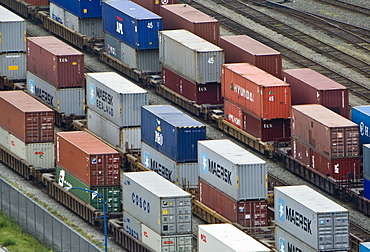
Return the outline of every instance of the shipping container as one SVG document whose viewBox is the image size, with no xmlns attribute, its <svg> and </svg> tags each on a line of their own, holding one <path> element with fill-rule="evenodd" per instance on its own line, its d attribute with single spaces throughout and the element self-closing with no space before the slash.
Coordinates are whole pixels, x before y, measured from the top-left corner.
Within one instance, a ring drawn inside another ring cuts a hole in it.
<svg viewBox="0 0 370 252">
<path fill-rule="evenodd" d="M 133 2 L 126 0 L 115 0 L 111 1 L 103 2 L 103 28 L 104 32 L 108 33 L 120 41 L 128 45 L 137 50 L 152 49 L 158 49 L 158 31 L 162 30 L 162 18 L 141 6 Z"/>
<path fill-rule="evenodd" d="M 370 200 L 370 179 L 366 178 L 364 178 L 364 197 L 369 200 Z"/>
<path fill-rule="evenodd" d="M 299 237 L 294 236 L 294 233 L 289 233 L 284 230 L 278 226 L 275 226 L 275 248 L 280 252 L 288 252 L 292 251 L 307 252 L 317 252 L 319 251 L 312 248 L 308 245 L 299 240 Z"/>
<path fill-rule="evenodd" d="M 93 133 L 117 148 L 120 148 L 123 152 L 127 152 L 129 150 L 139 150 L 141 147 L 141 129 L 139 126 L 129 127 L 120 127 L 97 113 L 90 109 L 87 109 L 87 128 Z"/>
<path fill-rule="evenodd" d="M 103 198 L 106 205 L 106 210 L 109 212 L 122 212 L 121 199 L 121 192 L 119 186 L 112 186 L 90 187 L 78 179 L 70 173 L 58 166 L 56 166 L 56 173 L 57 183 L 64 188 L 69 188 L 76 187 L 94 191 L 98 193 Z M 75 189 L 77 190 L 70 190 L 71 193 L 75 195 L 86 203 L 90 205 L 99 211 L 103 211 L 104 207 L 101 199 L 97 195 L 87 191 L 81 190 Z"/>
<path fill-rule="evenodd" d="M 8 78 L 8 79 L 13 80 L 22 80 L 26 79 L 26 53 L 22 52 L 18 52 L 20 53 L 5 53 L 0 55 L 0 75 L 9 77 Z"/>
<path fill-rule="evenodd" d="M 330 158 L 347 158 L 358 157 L 360 156 L 359 135 L 359 126 L 338 114 L 321 105 L 315 104 L 310 104 L 308 105 L 298 105 L 292 106 L 291 119 L 291 135 L 296 139 L 326 156 Z"/>
<path fill-rule="evenodd" d="M 290 117 L 291 96 L 290 89 L 290 85 L 285 83 L 276 77 L 254 66 L 247 63 L 236 63 L 234 64 L 224 64 L 222 67 L 222 94 L 225 98 L 253 114 L 257 117 L 267 120 L 282 118 L 280 119 L 286 119 Z"/>
<path fill-rule="evenodd" d="M 294 159 L 297 160 L 305 165 L 311 166 L 311 148 L 305 145 L 293 138 L 291 138 L 291 154 Z"/>
<path fill-rule="evenodd" d="M 221 83 L 215 83 L 199 84 L 192 82 L 178 74 L 174 72 L 169 69 L 170 67 L 167 68 L 165 63 L 162 66 L 162 84 L 167 87 L 179 94 L 190 100 L 195 102 L 195 103 L 200 105 L 205 104 L 222 104 L 223 100 L 221 96 Z"/>
<path fill-rule="evenodd" d="M 151 73 L 158 73 L 162 70 L 161 69 L 159 61 L 159 49 L 137 50 L 124 43 L 120 43 L 121 51 L 121 61 L 131 67 L 148 74 Z"/>
<path fill-rule="evenodd" d="M 117 39 L 107 33 L 104 33 L 104 43 L 105 47 L 104 51 L 109 55 L 121 61 L 122 52 L 121 47 L 121 42 Z"/>
<path fill-rule="evenodd" d="M 308 68 L 302 69 L 288 69 L 283 71 L 283 77 L 286 82 L 291 85 L 292 105 L 309 104 L 320 104 L 343 116 L 347 118 L 349 117 L 349 90 L 344 86 L 317 72 Z"/>
<path fill-rule="evenodd" d="M 49 8 L 50 16 L 52 19 L 61 24 L 65 25 L 65 10 L 61 7 L 51 2 L 50 3 Z"/>
<path fill-rule="evenodd" d="M 364 242 L 360 243 L 360 245 L 359 252 L 369 252 L 370 250 L 370 242 Z"/>
<path fill-rule="evenodd" d="M 133 172 L 129 173 L 123 173 L 122 185 L 123 195 L 123 204 L 124 210 L 160 235 L 189 234 L 192 232 L 192 203 L 191 205 L 192 196 L 164 178 L 154 172 Z M 144 237 L 142 236 L 144 244 Z"/>
<path fill-rule="evenodd" d="M 90 95 L 87 99 L 87 107 L 109 120 L 120 127 L 141 126 L 141 106 L 148 104 L 148 92 L 131 81 L 114 72 L 103 72 L 99 73 L 86 73 L 87 92 L 86 93 Z"/>
<path fill-rule="evenodd" d="M 26 52 L 26 24 L 25 20 L 11 11 L 2 6 L 0 6 L 0 53 L 11 52 Z"/>
<path fill-rule="evenodd" d="M 101 17 L 102 15 L 102 1 L 100 0 L 67 0 L 69 1 L 63 0 L 50 0 L 50 2 L 61 7 L 62 8 L 72 13 L 78 17 L 81 18 Z"/>
<path fill-rule="evenodd" d="M 162 153 L 176 162 L 195 162 L 198 160 L 197 141 L 206 139 L 206 126 L 199 122 L 172 106 L 168 105 L 154 105 L 150 106 L 143 106 L 141 116 L 142 116 L 141 135 L 142 141 Z"/>
<path fill-rule="evenodd" d="M 135 218 L 125 211 L 123 211 L 123 227 L 125 231 L 135 238 L 141 241 L 142 240 L 141 235 L 141 223 Z"/>
<path fill-rule="evenodd" d="M 351 113 L 352 121 L 357 124 L 358 124 L 360 128 L 359 133 L 360 133 L 359 137 L 360 141 L 360 145 L 366 144 L 370 144 L 370 129 L 369 131 L 370 123 L 370 106 L 357 106 L 352 108 Z"/>
<path fill-rule="evenodd" d="M 215 45 L 219 45 L 220 33 L 220 24 L 218 20 L 191 6 L 186 4 L 173 4 L 169 5 L 162 5 L 160 8 L 160 14 L 163 19 L 163 30 L 169 30 L 184 29 L 206 40 Z"/>
<path fill-rule="evenodd" d="M 363 177 L 369 179 L 370 179 L 370 144 L 364 144 L 363 147 Z"/>
<path fill-rule="evenodd" d="M 54 142 L 54 111 L 32 97 L 23 91 L 0 91 L 0 126 L 14 135 L 26 144 L 31 143 L 41 143 Z"/>
<path fill-rule="evenodd" d="M 184 189 L 198 189 L 198 162 L 194 162 L 178 163 L 151 147 L 146 143 L 142 142 L 141 151 L 141 163 L 146 167 L 156 172 L 160 175 L 168 180 L 173 183 Z"/>
<path fill-rule="evenodd" d="M 135 0 L 132 2 L 134 2 L 147 9 L 157 14 L 158 15 L 160 15 L 160 10 L 161 10 L 160 6 L 164 5 L 168 5 L 177 4 L 178 2 L 178 0 L 148 0 Z"/>
<path fill-rule="evenodd" d="M 104 36 L 103 32 L 102 19 L 101 17 L 96 17 L 80 18 L 77 16 L 66 10 L 65 11 L 65 26 L 79 33 L 87 36 L 88 37 L 102 37 Z"/>
<path fill-rule="evenodd" d="M 275 224 L 290 233 L 294 234 L 298 237 L 305 243 L 317 250 L 324 251 L 344 251 L 349 249 L 349 214 L 348 210 L 334 202 L 307 186 L 287 186 L 283 187 L 274 187 L 275 220 Z"/>
<path fill-rule="evenodd" d="M 262 199 L 267 199 L 267 169 L 266 162 L 250 152 L 246 150 L 229 140 L 207 140 L 205 141 L 198 141 L 198 153 L 199 177 L 211 185 L 215 187 L 237 201 L 241 200 Z"/>
<path fill-rule="evenodd" d="M 223 252 L 267 252 L 271 251 L 270 249 L 261 243 L 239 229 L 231 224 L 209 224 L 207 225 L 198 225 L 198 252 L 222 251 Z"/>
<path fill-rule="evenodd" d="M 200 84 L 213 83 L 211 82 L 221 83 L 221 66 L 224 62 L 224 51 L 217 46 L 186 30 L 168 30 L 159 32 L 159 58 L 161 63 L 166 65 L 171 70 L 177 73 L 191 81 Z"/>
<path fill-rule="evenodd" d="M 56 133 L 56 147 L 57 165 L 64 169 L 90 187 L 113 186 L 120 186 L 120 157 L 119 153 L 110 147 L 88 133 L 81 131 L 71 131 L 69 132 L 60 132 Z"/>
<path fill-rule="evenodd" d="M 222 191 L 205 182 L 203 179 L 199 178 L 199 183 L 198 187 L 199 197 L 200 202 L 207 206 L 221 215 L 232 222 L 235 222 L 244 227 L 259 227 L 268 226 L 268 215 L 267 211 L 268 207 L 267 204 L 267 200 L 243 200 L 237 201 L 226 194 Z"/>
<path fill-rule="evenodd" d="M 51 36 L 44 37 L 31 37 L 27 38 L 27 70 L 38 76 L 50 84 L 58 88 L 71 87 L 84 87 L 84 55 L 80 52 L 67 44 L 56 38 Z"/>
<path fill-rule="evenodd" d="M 259 68 L 280 79 L 281 79 L 282 75 L 282 57 L 281 53 L 254 39 L 246 35 L 232 35 L 228 36 L 220 36 L 220 47 L 224 49 L 225 53 L 225 63 L 248 63 L 253 65 Z"/>
<path fill-rule="evenodd" d="M 28 92 L 42 99 L 45 103 L 49 105 L 68 116 L 72 114 L 79 116 L 85 116 L 85 103 L 84 105 L 85 97 L 85 92 L 84 88 L 66 88 L 58 89 L 52 85 L 46 82 L 37 76 L 28 71 L 27 72 L 27 88 Z"/>
<path fill-rule="evenodd" d="M 47 0 L 26 0 L 22 1 L 24 2 L 31 5 L 35 6 L 44 5 L 48 5 L 49 1 Z"/>
</svg>

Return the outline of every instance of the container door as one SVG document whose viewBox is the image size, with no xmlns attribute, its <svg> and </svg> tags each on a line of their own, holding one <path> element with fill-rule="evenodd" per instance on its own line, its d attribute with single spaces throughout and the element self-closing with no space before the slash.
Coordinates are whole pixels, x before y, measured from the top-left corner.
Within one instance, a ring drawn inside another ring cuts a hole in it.
<svg viewBox="0 0 370 252">
<path fill-rule="evenodd" d="M 331 131 L 331 151 L 332 157 L 345 157 L 345 135 L 344 128 L 333 128 Z"/>
<path fill-rule="evenodd" d="M 346 135 L 346 146 L 345 144 L 346 150 L 346 156 L 349 157 L 356 157 L 360 156 L 359 143 L 359 132 L 357 127 L 351 127 L 345 129 Z"/>
</svg>

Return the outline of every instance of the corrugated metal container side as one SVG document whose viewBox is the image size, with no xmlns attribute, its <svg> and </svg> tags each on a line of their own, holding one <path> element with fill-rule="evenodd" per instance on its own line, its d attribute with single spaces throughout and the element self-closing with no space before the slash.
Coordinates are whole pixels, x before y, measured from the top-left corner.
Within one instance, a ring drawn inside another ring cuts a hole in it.
<svg viewBox="0 0 370 252">
<path fill-rule="evenodd" d="M 54 142 L 54 111 L 32 97 L 23 91 L 0 91 L 0 126 L 27 144 L 30 143 Z"/>
<path fill-rule="evenodd" d="M 78 17 L 81 18 L 101 17 L 102 15 L 102 1 L 100 0 L 67 0 L 69 1 L 63 0 L 50 0 L 50 2 L 55 4 L 72 13 Z"/>
<path fill-rule="evenodd" d="M 267 201 L 265 200 L 245 200 L 237 201 L 233 199 L 221 191 L 217 189 L 200 178 L 199 179 L 199 196 L 200 202 L 204 204 L 212 209 L 232 222 L 235 222 L 244 227 L 257 227 L 268 226 Z"/>
<path fill-rule="evenodd" d="M 363 174 L 364 178 L 370 179 L 370 144 L 364 144 L 363 147 Z"/>
<path fill-rule="evenodd" d="M 364 197 L 369 200 L 370 200 L 370 179 L 366 178 L 364 178 Z"/>
<path fill-rule="evenodd" d="M 123 211 L 123 227 L 125 231 L 135 238 L 141 241 L 142 240 L 141 235 L 141 223 L 135 218 L 129 214 L 125 211 Z"/>
<path fill-rule="evenodd" d="M 109 120 L 120 127 L 141 126 L 141 106 L 148 105 L 148 92 L 131 81 L 114 72 L 102 72 L 100 73 L 90 73 L 86 74 L 86 86 L 88 96 L 87 99 L 87 106 L 92 110 Z"/>
<path fill-rule="evenodd" d="M 280 79 L 282 78 L 282 57 L 281 53 L 250 37 L 246 35 L 233 35 L 229 36 L 220 36 L 220 47 L 225 50 L 225 63 L 248 63 L 253 65 L 275 76 Z"/>
<path fill-rule="evenodd" d="M 292 105 L 309 104 L 320 104 L 343 116 L 347 118 L 349 117 L 349 90 L 344 86 L 317 72 L 308 68 L 302 69 L 288 69 L 283 71 L 283 77 L 286 82 L 291 85 L 292 101 Z"/>
<path fill-rule="evenodd" d="M 203 84 L 215 82 L 221 82 L 221 66 L 224 62 L 224 51 L 217 46 L 186 30 L 168 30 L 159 32 L 159 56 L 160 62 L 168 67 L 173 71 L 181 75 L 191 81 L 199 84 Z"/>
<path fill-rule="evenodd" d="M 352 119 L 352 121 L 360 126 L 360 132 L 359 130 L 360 135 L 359 137 L 360 141 L 360 145 L 366 144 L 370 143 L 370 115 L 370 106 L 355 106 L 357 107 L 352 107 L 351 113 Z"/>
<path fill-rule="evenodd" d="M 223 104 L 223 99 L 221 95 L 221 83 L 215 83 L 199 84 L 192 82 L 178 74 L 172 71 L 166 67 L 166 64 L 162 64 L 162 84 L 167 87 L 179 94 L 192 101 L 195 101 L 196 104 Z"/>
<path fill-rule="evenodd" d="M 26 52 L 26 24 L 24 19 L 2 6 L 0 6 L 0 51 L 1 53 L 8 52 Z"/>
<path fill-rule="evenodd" d="M 91 135 L 85 132 L 79 131 L 71 131 L 69 132 L 60 132 L 56 133 L 56 147 L 57 165 L 69 172 L 84 183 L 91 187 L 112 186 L 120 185 L 120 156 L 118 152 Z"/>
<path fill-rule="evenodd" d="M 184 189 L 198 189 L 198 163 L 196 162 L 178 163 L 174 161 L 148 145 L 142 142 L 141 151 L 141 163 L 146 167 L 156 172 L 160 175 L 168 180 L 173 183 Z"/>
<path fill-rule="evenodd" d="M 103 30 L 119 40 L 121 42 L 123 42 L 137 50 L 152 49 L 158 49 L 158 31 L 162 30 L 162 18 L 137 4 L 133 2 L 124 0 L 118 1 L 108 1 L 102 3 L 103 15 Z"/>
<path fill-rule="evenodd" d="M 220 33 L 220 24 L 218 20 L 189 5 L 185 4 L 173 4 L 169 5 L 162 5 L 161 7 L 160 14 L 163 19 L 163 30 L 169 30 L 184 29 L 212 43 L 212 44 L 219 45 Z"/>
<path fill-rule="evenodd" d="M 125 152 L 129 150 L 139 150 L 141 147 L 141 128 L 137 126 L 133 127 L 125 127 L 123 128 L 118 126 L 90 109 L 87 109 L 87 128 L 92 132 L 106 141 L 110 144 L 116 147 L 121 149 Z"/>
<path fill-rule="evenodd" d="M 27 70 L 38 76 L 50 84 L 58 88 L 71 87 L 84 87 L 85 80 L 84 79 L 84 55 L 80 52 L 67 44 L 52 36 L 48 36 L 46 37 L 31 37 L 27 38 Z"/>
<path fill-rule="evenodd" d="M 159 73 L 161 70 L 161 68 L 159 60 L 159 50 L 157 49 L 140 50 L 136 50 L 127 44 L 123 43 L 120 43 L 121 49 L 121 58 L 120 60 L 124 63 L 125 63 L 131 67 L 144 72 L 149 73 Z"/>
<path fill-rule="evenodd" d="M 94 191 L 100 194 L 103 198 L 106 204 L 108 212 L 122 212 L 121 199 L 121 192 L 119 186 L 97 187 L 90 187 L 81 181 L 65 170 L 57 166 L 56 169 L 56 173 L 57 183 L 64 188 L 67 187 L 77 187 L 86 189 Z M 87 191 L 79 190 L 71 190 L 70 192 L 75 195 L 86 203 L 97 209 L 99 211 L 103 211 L 104 207 L 100 198 L 93 194 Z"/>
<path fill-rule="evenodd" d="M 47 0 L 24 0 L 26 1 L 22 1 L 24 2 L 34 6 L 43 5 L 48 5 L 49 1 Z"/>
<path fill-rule="evenodd" d="M 71 13 L 72 12 L 65 11 L 65 26 L 88 37 L 103 37 L 103 30 L 102 19 L 103 18 L 99 17 L 79 18 Z"/>
<path fill-rule="evenodd" d="M 225 193 L 235 200 L 267 199 L 267 171 L 266 162 L 258 157 L 237 145 L 229 140 L 207 140 L 205 141 L 198 141 L 198 153 L 199 175 L 203 180 Z"/>
<path fill-rule="evenodd" d="M 192 233 L 192 221 L 191 217 L 192 213 L 192 206 L 191 202 L 192 196 L 156 173 L 154 172 L 133 172 L 129 173 L 123 173 L 122 185 L 123 195 L 123 201 L 124 211 L 126 211 L 141 222 L 152 229 L 160 235 L 187 234 Z"/>
<path fill-rule="evenodd" d="M 369 252 L 370 250 L 370 242 L 362 242 L 364 243 L 360 243 L 360 245 L 359 252 Z"/>
<path fill-rule="evenodd" d="M 198 225 L 198 252 L 222 251 L 223 252 L 249 252 L 267 252 L 271 251 L 270 249 L 259 242 L 236 227 L 231 224 L 210 224 L 206 225 Z"/>
<path fill-rule="evenodd" d="M 51 2 L 50 1 L 49 9 L 50 13 L 50 17 L 54 20 L 61 24 L 65 25 L 65 10 L 59 6 Z"/>
<path fill-rule="evenodd" d="M 305 243 L 320 251 L 344 251 L 349 249 L 349 214 L 348 210 L 339 205 L 307 186 L 286 186 L 284 187 L 274 187 L 275 220 L 275 224 L 290 233 L 294 233 L 298 237 Z"/>
<path fill-rule="evenodd" d="M 8 78 L 8 79 L 13 80 L 22 80 L 26 79 L 26 53 L 3 53 L 5 54 L 1 54 L 0 63 L 0 75 L 9 77 Z"/>
<path fill-rule="evenodd" d="M 291 233 L 288 233 L 278 226 L 275 226 L 275 248 L 280 252 L 288 252 L 292 251 L 307 252 L 316 252 L 319 251 L 312 248 L 306 244 L 301 241 Z"/>
<path fill-rule="evenodd" d="M 236 63 L 234 64 L 224 64 L 222 67 L 222 93 L 225 98 L 260 118 L 267 120 L 275 119 L 279 118 L 286 119 L 290 117 L 291 96 L 290 85 L 285 83 L 276 77 L 254 66 L 247 63 Z"/>
<path fill-rule="evenodd" d="M 311 148 L 305 145 L 293 138 L 291 138 L 291 154 L 294 159 L 299 161 L 304 164 L 310 166 L 311 164 Z"/>
<path fill-rule="evenodd" d="M 161 10 L 160 6 L 164 5 L 168 5 L 177 4 L 178 2 L 178 0 L 167 0 L 163 1 L 153 0 L 147 1 L 149 0 L 136 0 L 132 1 L 147 9 L 159 15 Z"/>
<path fill-rule="evenodd" d="M 122 53 L 121 46 L 119 40 L 115 38 L 107 33 L 104 33 L 105 48 L 105 52 L 109 55 L 119 60 L 121 60 Z"/>
<path fill-rule="evenodd" d="M 43 80 L 37 76 L 28 71 L 27 72 L 27 90 L 32 94 L 42 99 L 46 104 L 50 105 L 55 108 L 67 115 L 73 114 L 79 116 L 85 115 L 84 103 L 85 97 L 85 90 L 82 88 L 70 88 L 58 89 Z"/>
<path fill-rule="evenodd" d="M 329 157 L 330 158 L 345 158 L 358 157 L 360 156 L 359 135 L 359 126 L 338 114 L 321 105 L 315 104 L 310 104 L 308 105 L 298 105 L 292 106 L 291 119 L 291 135 L 303 143 Z"/>
<path fill-rule="evenodd" d="M 155 251 L 172 251 L 191 252 L 193 251 L 192 244 L 192 234 L 174 235 L 162 235 L 162 236 L 143 224 L 141 224 L 141 232 L 142 242 L 149 247 Z"/>
<path fill-rule="evenodd" d="M 141 114 L 142 118 L 141 133 L 142 141 L 159 151 L 176 162 L 195 162 L 198 160 L 197 141 L 206 139 L 206 126 L 203 124 L 190 117 L 174 107 L 169 105 L 153 105 L 151 106 L 143 106 Z"/>
</svg>

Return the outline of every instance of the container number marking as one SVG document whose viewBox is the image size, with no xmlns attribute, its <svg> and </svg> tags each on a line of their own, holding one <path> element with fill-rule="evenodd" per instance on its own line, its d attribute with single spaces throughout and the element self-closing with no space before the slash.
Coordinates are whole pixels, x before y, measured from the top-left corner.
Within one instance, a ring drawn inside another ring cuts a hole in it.
<svg viewBox="0 0 370 252">
<path fill-rule="evenodd" d="M 153 22 L 149 22 L 147 25 L 147 28 L 152 29 L 153 27 Z"/>
<path fill-rule="evenodd" d="M 212 57 L 208 59 L 208 63 L 210 64 L 214 64 L 214 57 Z"/>
</svg>

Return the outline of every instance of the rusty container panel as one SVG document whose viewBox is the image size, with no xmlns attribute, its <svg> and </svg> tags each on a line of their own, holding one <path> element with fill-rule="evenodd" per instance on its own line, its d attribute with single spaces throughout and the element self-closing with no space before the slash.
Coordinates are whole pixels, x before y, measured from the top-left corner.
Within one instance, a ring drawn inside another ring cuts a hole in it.
<svg viewBox="0 0 370 252">
<path fill-rule="evenodd" d="M 293 138 L 291 138 L 291 154 L 294 159 L 298 161 L 299 161 L 305 165 L 306 165 L 310 166 L 311 162 L 311 148 L 305 145 Z"/>
<path fill-rule="evenodd" d="M 225 53 L 225 63 L 249 63 L 281 79 L 282 77 L 282 57 L 281 53 L 273 49 L 258 41 L 253 39 L 246 35 L 233 35 L 229 36 L 220 36 L 220 47 L 224 49 Z"/>
<path fill-rule="evenodd" d="M 232 222 L 236 222 L 244 227 L 257 227 L 268 226 L 267 204 L 267 200 L 247 200 L 237 201 L 233 199 L 225 194 L 199 178 L 199 192 L 200 202 L 201 202 L 226 218 Z"/>
<path fill-rule="evenodd" d="M 27 38 L 27 70 L 31 72 L 50 84 L 57 88 L 74 87 L 84 87 L 84 55 L 80 52 L 67 44 L 56 38 L 51 36 L 44 37 L 31 37 Z"/>
<path fill-rule="evenodd" d="M 349 90 L 344 86 L 317 72 L 308 68 L 303 69 L 291 69 L 283 71 L 283 77 L 286 82 L 291 85 L 292 101 L 292 105 L 309 104 L 320 104 L 349 119 Z"/>
<path fill-rule="evenodd" d="M 189 5 L 183 4 L 173 4 L 169 5 L 162 5 L 161 7 L 160 14 L 163 19 L 163 30 L 169 30 L 184 29 L 216 45 L 219 45 L 220 33 L 220 25 L 218 20 L 200 11 Z"/>
<path fill-rule="evenodd" d="M 31 143 L 41 143 L 54 142 L 54 111 L 24 92 L 25 91 L 0 91 L 0 126 L 14 135 L 26 144 Z"/>
<path fill-rule="evenodd" d="M 115 186 L 120 185 L 120 158 L 119 153 L 98 139 L 85 132 L 79 131 L 71 131 L 69 132 L 58 132 L 56 135 L 56 163 L 61 167 L 86 184 L 91 187 L 110 186 Z"/>
<path fill-rule="evenodd" d="M 158 15 L 160 15 L 161 7 L 161 6 L 168 5 L 177 4 L 178 2 L 178 0 L 134 0 L 133 2 L 153 12 Z"/>
<path fill-rule="evenodd" d="M 285 83 L 281 80 L 257 67 L 247 63 L 238 63 L 234 64 L 224 64 L 222 67 L 222 94 L 225 98 L 249 112 L 260 118 L 267 120 L 280 118 L 285 119 L 290 117 L 291 96 L 290 89 L 290 85 Z"/>
<path fill-rule="evenodd" d="M 315 104 L 311 104 L 307 105 L 298 105 L 292 106 L 291 129 L 291 135 L 304 144 L 316 150 L 329 158 L 345 158 L 358 157 L 360 156 L 359 133 L 359 126 L 349 120 L 321 105 Z"/>
</svg>

